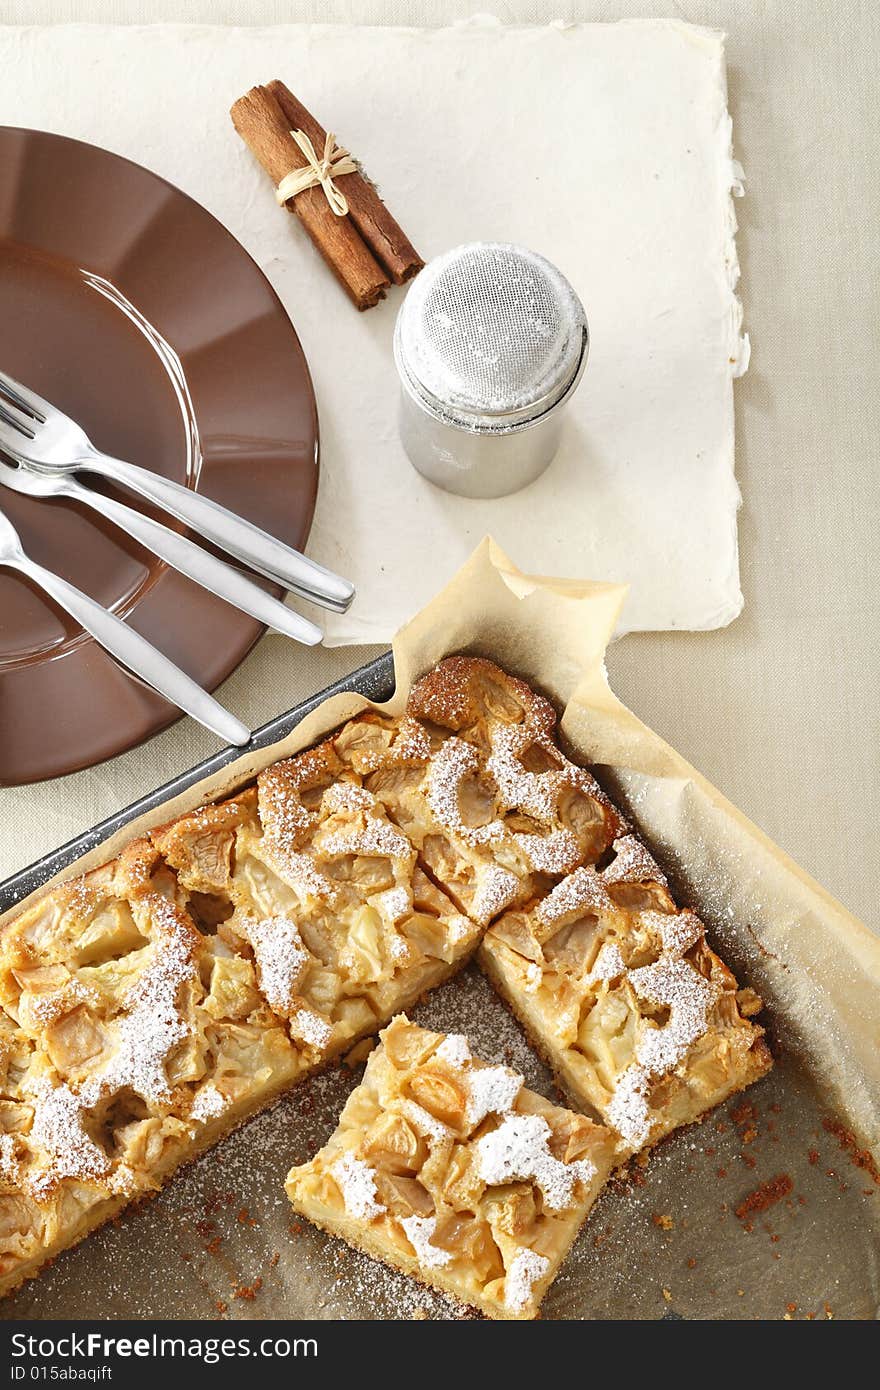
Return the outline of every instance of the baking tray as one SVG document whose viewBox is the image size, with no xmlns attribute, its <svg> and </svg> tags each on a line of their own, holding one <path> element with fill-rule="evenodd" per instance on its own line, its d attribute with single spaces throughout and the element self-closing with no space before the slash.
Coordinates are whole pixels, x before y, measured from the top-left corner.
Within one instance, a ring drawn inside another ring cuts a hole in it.
<svg viewBox="0 0 880 1390">
<path fill-rule="evenodd" d="M 872 1318 L 877 1316 L 877 1188 L 796 1058 L 783 1052 L 768 1077 L 688 1130 L 679 1131 L 603 1193 L 544 1304 L 542 1317 L 578 1319 L 779 1318 Z M 368 1319 L 457 1318 L 462 1312 L 450 1301 L 363 1256 L 294 1217 L 282 1190 L 290 1164 L 303 1162 L 325 1142 L 361 1070 L 341 1064 L 297 1087 L 184 1170 L 155 1198 L 127 1210 L 0 1304 L 0 1319 L 237 1319 L 264 1318 Z M 516 1067 L 531 1087 L 554 1098 L 552 1079 L 516 1023 L 475 967 L 471 965 L 412 1012 L 425 1027 L 466 1032 L 480 1056 Z M 0 911 L 6 910 L 128 824 L 236 760 L 240 750 L 221 751 L 0 885 Z M 252 746 L 263 748 L 285 737 L 327 697 L 354 690 L 377 702 L 389 699 L 395 686 L 393 658 L 389 652 L 261 727 Z"/>
<path fill-rule="evenodd" d="M 0 914 L 8 910 L 80 858 L 142 815 L 157 808 L 182 792 L 241 757 L 243 749 L 229 747 L 207 758 L 192 768 L 116 813 L 81 835 L 0 883 Z M 285 737 L 309 714 L 330 696 L 353 690 L 372 700 L 383 702 L 392 696 L 395 684 L 393 654 L 389 651 L 262 726 L 253 735 L 248 751 L 269 746 Z"/>
</svg>

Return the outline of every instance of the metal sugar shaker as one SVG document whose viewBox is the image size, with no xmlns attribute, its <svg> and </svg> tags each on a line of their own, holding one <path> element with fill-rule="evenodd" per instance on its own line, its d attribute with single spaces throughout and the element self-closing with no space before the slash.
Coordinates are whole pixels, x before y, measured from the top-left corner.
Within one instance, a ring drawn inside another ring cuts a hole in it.
<svg viewBox="0 0 880 1390">
<path fill-rule="evenodd" d="M 516 245 L 486 242 L 462 245 L 431 261 L 415 280 L 398 314 L 393 351 L 401 385 L 399 429 L 409 460 L 420 473 L 446 491 L 473 498 L 499 497 L 523 488 L 544 473 L 558 448 L 564 408 L 579 383 L 588 357 L 589 337 L 585 308 L 567 279 L 544 257 Z"/>
</svg>

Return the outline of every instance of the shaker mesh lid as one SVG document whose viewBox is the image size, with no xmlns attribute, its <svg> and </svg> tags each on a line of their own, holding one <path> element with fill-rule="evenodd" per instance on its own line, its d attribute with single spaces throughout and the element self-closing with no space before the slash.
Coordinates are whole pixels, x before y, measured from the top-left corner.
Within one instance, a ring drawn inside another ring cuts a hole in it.
<svg viewBox="0 0 880 1390">
<path fill-rule="evenodd" d="M 505 428 L 540 415 L 562 397 L 575 381 L 586 352 L 587 326 L 583 306 L 566 278 L 548 260 L 524 248 L 500 243 L 473 243 L 456 248 L 432 261 L 415 280 L 399 313 L 394 348 L 403 379 L 430 410 L 469 428 Z"/>
</svg>

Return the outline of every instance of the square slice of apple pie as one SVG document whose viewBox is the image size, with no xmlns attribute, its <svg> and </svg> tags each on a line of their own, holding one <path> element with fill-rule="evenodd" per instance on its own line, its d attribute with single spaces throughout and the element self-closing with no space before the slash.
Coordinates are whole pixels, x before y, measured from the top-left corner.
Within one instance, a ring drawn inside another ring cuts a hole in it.
<svg viewBox="0 0 880 1390">
<path fill-rule="evenodd" d="M 285 1187 L 295 1210 L 350 1244 L 496 1318 L 532 1319 L 610 1171 L 615 1155 L 614 1137 L 603 1126 L 556 1106 L 524 1088 L 522 1077 L 508 1067 L 488 1065 L 473 1056 L 464 1035 L 431 1033 L 399 1015 L 381 1034 L 381 1046 L 370 1055 L 362 1082 L 350 1096 L 329 1141 L 310 1162 L 291 1170 Z"/>
<path fill-rule="evenodd" d="M 621 1153 L 628 1154 L 654 1143 L 675 1128 L 691 1121 L 763 1075 L 772 1066 L 761 1028 L 750 1021 L 762 1003 L 750 989 L 739 990 L 734 976 L 706 943 L 703 924 L 692 911 L 678 911 L 661 872 L 639 840 L 629 834 L 615 841 L 613 858 L 602 870 L 580 867 L 527 908 L 508 912 L 485 934 L 478 961 L 576 1104 L 598 1115 L 620 1135 Z"/>
<path fill-rule="evenodd" d="M 216 932 L 235 954 L 253 958 L 260 987 L 273 1012 L 285 1019 L 291 1037 L 313 1065 L 324 1063 L 443 981 L 473 953 L 482 932 L 420 868 L 414 846 L 355 772 L 341 764 L 330 741 L 273 765 L 259 775 L 256 789 L 230 803 L 203 809 L 154 834 L 154 841 L 175 871 L 192 913 L 215 915 L 217 903 L 227 905 Z"/>
<path fill-rule="evenodd" d="M 0 1292 L 8 1291 L 47 1260 L 117 1212 L 127 1201 L 158 1189 L 172 1171 L 293 1082 L 304 1071 L 304 1059 L 260 992 L 252 961 L 232 953 L 218 937 L 203 935 L 177 900 L 177 883 L 151 843 L 136 841 L 115 862 L 55 890 L 4 927 L 0 947 Z"/>
<path fill-rule="evenodd" d="M 557 715 L 548 701 L 491 663 L 477 658 L 458 657 L 444 660 L 413 687 L 404 717 L 394 721 L 372 712 L 350 721 L 332 741 L 338 757 L 362 777 L 364 785 L 382 801 L 392 819 L 407 833 L 428 871 L 473 919 L 485 925 L 509 907 L 529 901 L 579 866 L 597 862 L 624 824 L 590 773 L 569 761 L 552 739 Z"/>
</svg>

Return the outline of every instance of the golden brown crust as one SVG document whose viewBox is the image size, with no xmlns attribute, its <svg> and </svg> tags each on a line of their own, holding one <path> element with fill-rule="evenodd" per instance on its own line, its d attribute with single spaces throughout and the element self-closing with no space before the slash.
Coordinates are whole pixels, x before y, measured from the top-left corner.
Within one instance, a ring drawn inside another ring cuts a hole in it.
<svg viewBox="0 0 880 1390">
<path fill-rule="evenodd" d="M 556 725 L 556 713 L 549 701 L 539 695 L 523 681 L 505 672 L 495 664 L 483 658 L 455 656 L 446 659 L 420 679 L 413 687 L 407 702 L 407 713 L 415 719 L 428 721 L 448 730 L 457 732 L 476 726 L 489 715 L 514 723 L 527 722 L 537 731 L 551 735 Z"/>
</svg>

